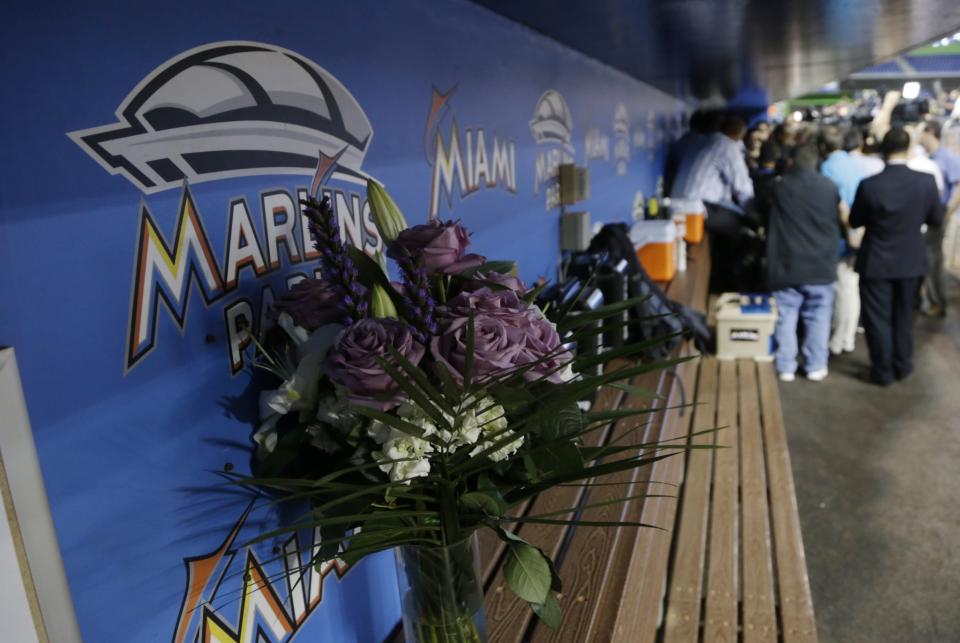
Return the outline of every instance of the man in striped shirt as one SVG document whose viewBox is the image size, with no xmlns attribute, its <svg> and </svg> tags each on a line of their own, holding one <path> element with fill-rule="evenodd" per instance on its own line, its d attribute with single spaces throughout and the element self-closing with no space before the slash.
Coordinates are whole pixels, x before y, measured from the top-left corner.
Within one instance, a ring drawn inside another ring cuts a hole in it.
<svg viewBox="0 0 960 643">
<path fill-rule="evenodd" d="M 748 241 L 742 237 L 747 229 L 746 209 L 754 196 L 754 188 L 746 162 L 742 140 L 746 130 L 744 120 L 728 114 L 722 121 L 719 132 L 707 135 L 696 152 L 681 159 L 670 196 L 704 201 L 707 211 L 706 227 L 711 233 L 711 262 L 715 269 L 711 271 L 710 291 L 717 292 L 753 289 L 762 276 L 742 260 L 751 255 Z"/>
<path fill-rule="evenodd" d="M 700 200 L 727 208 L 742 214 L 747 204 L 754 197 L 753 186 L 745 159 L 742 140 L 747 128 L 744 121 L 736 116 L 726 116 L 718 133 L 711 134 L 697 152 L 681 159 L 671 193 L 671 197 Z"/>
</svg>

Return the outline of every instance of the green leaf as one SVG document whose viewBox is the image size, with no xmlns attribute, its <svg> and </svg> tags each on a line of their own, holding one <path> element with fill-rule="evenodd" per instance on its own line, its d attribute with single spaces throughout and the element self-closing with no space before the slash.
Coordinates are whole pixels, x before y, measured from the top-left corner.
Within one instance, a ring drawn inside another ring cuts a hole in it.
<svg viewBox="0 0 960 643">
<path fill-rule="evenodd" d="M 522 295 L 521 299 L 525 301 L 527 304 L 532 305 L 540 294 L 546 287 L 545 283 L 538 286 L 531 288 Z"/>
<path fill-rule="evenodd" d="M 542 622 L 552 629 L 556 630 L 560 626 L 561 620 L 561 609 L 554 593 L 550 592 L 543 603 L 531 603 L 531 607 L 535 614 L 539 617 Z"/>
<path fill-rule="evenodd" d="M 467 332 L 465 340 L 465 357 L 463 377 L 465 391 L 469 389 L 472 377 L 475 343 L 475 320 L 473 311 L 471 311 L 468 319 Z"/>
<path fill-rule="evenodd" d="M 581 526 L 610 527 L 633 527 L 652 528 L 666 531 L 662 528 L 652 524 L 632 521 L 605 521 L 574 519 L 569 520 L 525 517 L 512 518 L 505 517 L 501 519 L 508 522 L 523 523 L 530 523 L 554 525 Z"/>
<path fill-rule="evenodd" d="M 521 409 L 532 403 L 534 399 L 527 387 L 510 386 L 502 385 L 495 385 L 488 388 L 489 394 L 497 400 L 506 411 L 516 411 Z"/>
<path fill-rule="evenodd" d="M 508 506 L 499 489 L 486 473 L 480 473 L 477 478 L 477 489 L 481 492 L 495 500 L 498 506 L 497 516 L 502 515 L 507 511 Z"/>
<path fill-rule="evenodd" d="M 282 473 L 302 454 L 303 450 L 304 433 L 300 431 L 290 431 L 280 436 L 273 450 L 262 459 L 260 465 L 260 470 L 266 477 Z"/>
<path fill-rule="evenodd" d="M 408 227 L 407 223 L 400 209 L 384 188 L 371 178 L 367 183 L 367 196 L 374 222 L 385 245 L 395 240 L 400 233 Z"/>
<path fill-rule="evenodd" d="M 460 501 L 461 505 L 467 510 L 493 517 L 499 517 L 501 514 L 501 510 L 497 500 L 483 492 L 478 491 L 469 492 L 461 496 Z"/>
<path fill-rule="evenodd" d="M 388 360 L 374 354 L 374 358 L 378 364 L 411 399 L 423 410 L 437 426 L 449 429 L 452 428 L 448 419 L 435 405 L 428 394 L 423 391 L 411 378 L 404 376 L 404 373 Z"/>
<path fill-rule="evenodd" d="M 566 508 L 549 512 L 528 515 L 521 518 L 523 520 L 529 520 L 559 516 L 596 509 L 612 505 L 625 504 L 634 500 L 650 498 L 675 498 L 676 496 L 668 494 L 656 494 L 644 493 L 642 494 L 636 494 L 595 503 L 589 503 L 581 506 Z M 563 519 L 575 521 L 579 519 L 575 518 Z"/>
<path fill-rule="evenodd" d="M 425 394 L 428 398 L 442 410 L 451 416 L 455 415 L 454 409 L 440 392 L 433 385 L 429 380 L 428 374 L 422 369 L 412 363 L 405 357 L 394 347 L 390 345 L 389 350 L 391 356 L 396 362 L 398 367 L 404 371 L 416 384 Z"/>
<path fill-rule="evenodd" d="M 358 269 L 359 279 L 365 286 L 372 288 L 374 284 L 380 284 L 384 291 L 391 299 L 398 310 L 403 310 L 403 300 L 390 283 L 386 273 L 380 264 L 358 248 L 348 244 L 347 249 L 348 254 Z"/>
<path fill-rule="evenodd" d="M 606 350 L 602 353 L 597 355 L 586 355 L 576 358 L 573 363 L 574 371 L 582 372 L 595 366 L 605 364 L 613 359 L 620 358 L 634 357 L 653 347 L 658 346 L 674 338 L 681 337 L 683 332 L 673 333 L 644 341 L 631 343 L 619 348 Z"/>
<path fill-rule="evenodd" d="M 353 411 L 363 416 L 380 421 L 401 432 L 416 437 L 423 438 L 424 429 L 403 419 L 398 416 L 369 407 L 361 405 L 354 405 Z"/>
<path fill-rule="evenodd" d="M 364 528 L 350 537 L 348 547 L 338 556 L 349 564 L 354 564 L 366 554 L 358 555 L 359 553 L 373 548 L 392 547 L 394 543 L 403 540 L 407 540 L 410 536 L 415 535 L 422 538 L 429 537 L 429 533 L 439 531 L 438 528 L 400 526 L 391 527 L 381 526 L 368 529 L 364 524 Z"/>
<path fill-rule="evenodd" d="M 530 431 L 544 440 L 553 440 L 578 434 L 584 427 L 583 418 L 583 413 L 576 402 L 570 402 L 561 408 L 545 412 L 541 411 L 530 418 Z"/>
<path fill-rule="evenodd" d="M 650 298 L 649 295 L 628 299 L 607 305 L 595 310 L 570 314 L 566 310 L 557 325 L 558 331 L 562 333 L 584 325 L 592 323 L 599 319 L 607 319 L 619 314 L 626 310 L 638 305 Z M 580 293 L 586 292 L 588 288 L 583 288 Z"/>
<path fill-rule="evenodd" d="M 676 454 L 675 453 L 646 457 L 628 458 L 587 467 L 567 473 L 558 474 L 511 490 L 504 496 L 508 503 L 513 506 L 525 499 L 538 494 L 559 484 L 609 475 L 622 471 L 630 470 L 651 464 Z"/>
<path fill-rule="evenodd" d="M 543 553 L 537 548 L 526 543 L 511 542 L 508 551 L 508 559 L 505 569 L 505 575 L 509 587 L 519 597 L 531 603 L 545 603 L 550 592 L 551 578 L 550 567 Z"/>
<path fill-rule="evenodd" d="M 434 362 L 433 366 L 433 370 L 436 376 L 440 379 L 445 396 L 453 404 L 459 404 L 462 392 L 455 382 L 450 372 L 449 368 L 443 365 L 438 362 Z"/>
<path fill-rule="evenodd" d="M 656 391 L 624 383 L 614 383 L 608 385 L 609 387 L 623 391 L 631 395 L 645 399 L 663 399 L 663 396 L 659 395 Z"/>
<path fill-rule="evenodd" d="M 573 442 L 566 440 L 557 440 L 546 444 L 531 451 L 530 455 L 540 476 L 559 474 L 580 470 L 583 465 L 579 448 Z"/>
<path fill-rule="evenodd" d="M 376 261 L 360 249 L 349 244 L 346 248 L 351 259 L 357 267 L 360 281 L 370 288 L 374 284 L 388 282 L 387 277 L 382 268 Z"/>
<path fill-rule="evenodd" d="M 491 272 L 495 272 L 503 274 L 512 274 L 516 268 L 516 262 L 512 261 L 489 261 L 479 266 L 462 271 L 457 276 L 465 278 L 473 277 L 476 273 L 480 272 L 485 274 Z"/>
</svg>

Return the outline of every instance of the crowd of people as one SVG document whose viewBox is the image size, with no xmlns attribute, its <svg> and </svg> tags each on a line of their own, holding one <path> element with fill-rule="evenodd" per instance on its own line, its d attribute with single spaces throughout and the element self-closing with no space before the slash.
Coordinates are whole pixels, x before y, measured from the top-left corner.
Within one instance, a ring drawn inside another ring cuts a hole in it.
<svg viewBox="0 0 960 643">
<path fill-rule="evenodd" d="M 865 377 L 883 387 L 912 374 L 913 318 L 916 311 L 934 317 L 944 317 L 947 303 L 943 280 L 943 231 L 960 204 L 960 158 L 941 143 L 942 123 L 932 118 L 910 125 L 890 123 L 881 131 L 850 126 L 784 122 L 773 126 L 763 121 L 750 130 L 737 114 L 700 110 L 690 118 L 690 130 L 675 143 L 666 162 L 664 185 L 670 197 L 703 200 L 708 210 L 707 224 L 712 233 L 712 290 L 768 290 L 776 300 L 778 316 L 775 332 L 775 365 L 781 381 L 793 381 L 801 367 L 808 380 L 820 381 L 827 377 L 829 357 L 854 350 L 859 328 L 865 332 L 872 367 Z"/>
</svg>

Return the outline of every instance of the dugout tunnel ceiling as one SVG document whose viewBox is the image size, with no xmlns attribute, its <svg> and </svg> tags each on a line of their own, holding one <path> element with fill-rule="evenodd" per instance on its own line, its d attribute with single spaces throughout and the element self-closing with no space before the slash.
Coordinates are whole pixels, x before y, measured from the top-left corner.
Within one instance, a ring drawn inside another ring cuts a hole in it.
<svg viewBox="0 0 960 643">
<path fill-rule="evenodd" d="M 474 0 L 476 3 L 678 97 L 695 102 L 722 99 L 737 104 L 761 104 L 801 95 L 914 46 L 925 44 L 960 29 L 960 0 L 523 0 Z"/>
</svg>

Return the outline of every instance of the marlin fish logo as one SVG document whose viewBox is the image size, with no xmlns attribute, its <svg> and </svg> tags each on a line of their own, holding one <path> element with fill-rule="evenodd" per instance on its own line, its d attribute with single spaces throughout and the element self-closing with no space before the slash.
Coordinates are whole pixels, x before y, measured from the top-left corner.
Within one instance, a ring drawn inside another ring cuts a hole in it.
<svg viewBox="0 0 960 643">
<path fill-rule="evenodd" d="M 319 164 L 317 150 L 330 157 L 339 156 L 334 177 L 363 184 L 368 176 L 360 170 L 373 136 L 372 126 L 355 98 L 332 74 L 298 53 L 272 45 L 245 41 L 229 41 L 204 45 L 175 56 L 150 73 L 133 89 L 116 110 L 117 123 L 68 133 L 70 137 L 111 174 L 122 174 L 146 194 L 181 186 L 185 179 L 192 184 L 210 180 L 265 174 L 312 175 Z"/>
<path fill-rule="evenodd" d="M 236 539 L 254 508 L 251 502 L 216 550 L 204 555 L 185 558 L 186 586 L 171 643 L 290 643 L 322 602 L 324 580 L 331 572 L 341 579 L 349 570 L 349 566 L 339 559 L 311 564 L 319 555 L 320 539 L 319 528 L 315 529 L 312 542 L 303 542 L 297 534 L 291 535 L 280 547 L 283 570 L 279 575 L 270 576 L 250 546 L 237 546 Z M 223 612 L 233 612 L 229 607 L 237 607 L 235 623 Z"/>
</svg>

